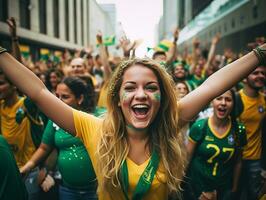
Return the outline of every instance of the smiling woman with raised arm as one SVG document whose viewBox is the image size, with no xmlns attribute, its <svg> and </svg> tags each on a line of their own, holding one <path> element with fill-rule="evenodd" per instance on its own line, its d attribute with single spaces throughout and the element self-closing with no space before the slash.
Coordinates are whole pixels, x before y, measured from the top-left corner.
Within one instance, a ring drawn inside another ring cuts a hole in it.
<svg viewBox="0 0 266 200">
<path fill-rule="evenodd" d="M 189 135 L 189 140 L 187 146 L 190 163 L 186 174 L 184 192 L 184 200 L 195 200 L 203 198 L 205 196 L 211 196 L 216 192 L 217 199 L 230 200 L 236 199 L 238 185 L 242 164 L 242 148 L 247 144 L 245 127 L 240 123 L 236 121 L 235 111 L 236 107 L 235 102 L 235 94 L 233 89 L 227 91 L 223 94 L 215 98 L 211 103 L 213 108 L 213 112 L 212 116 L 196 121 L 191 127 Z"/>
<path fill-rule="evenodd" d="M 36 76 L 2 49 L 0 57 L 0 66 L 8 78 L 23 92 L 36 102 L 40 109 L 58 125 L 74 135 L 80 137 L 87 149 L 95 168 L 99 186 L 98 190 L 100 199 L 167 199 L 171 193 L 179 194 L 181 181 L 183 176 L 186 162 L 182 139 L 179 128 L 192 118 L 207 104 L 213 99 L 227 90 L 254 70 L 259 63 L 265 63 L 265 54 L 266 44 L 225 67 L 212 75 L 199 87 L 176 103 L 177 99 L 173 82 L 166 70 L 153 61 L 144 59 L 136 59 L 123 62 L 118 66 L 110 81 L 107 104 L 108 112 L 103 120 L 86 113 L 73 109 L 59 100 L 50 93 Z"/>
</svg>

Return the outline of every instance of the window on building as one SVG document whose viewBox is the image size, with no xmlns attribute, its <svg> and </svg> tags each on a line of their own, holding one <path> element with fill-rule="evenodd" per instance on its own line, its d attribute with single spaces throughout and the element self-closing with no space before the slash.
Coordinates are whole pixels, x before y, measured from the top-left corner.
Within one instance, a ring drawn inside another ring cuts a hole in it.
<svg viewBox="0 0 266 200">
<path fill-rule="evenodd" d="M 6 22 L 6 21 L 8 17 L 8 0 L 0 0 L 0 21 Z"/>
<path fill-rule="evenodd" d="M 39 0 L 39 19 L 40 29 L 40 33 L 46 34 L 47 32 L 47 26 L 46 11 L 46 0 Z"/>
<path fill-rule="evenodd" d="M 256 5 L 254 5 L 252 11 L 253 18 L 256 19 L 258 18 L 258 6 Z"/>
<path fill-rule="evenodd" d="M 214 37 L 215 36 L 217 32 L 216 29 L 218 28 L 214 28 L 213 33 Z"/>
<path fill-rule="evenodd" d="M 74 9 L 73 7 L 74 11 L 74 20 L 73 18 L 74 22 L 74 43 L 77 43 L 77 4 L 76 6 L 77 2 L 78 1 L 74 0 Z"/>
<path fill-rule="evenodd" d="M 210 4 L 212 0 L 191 0 L 192 4 L 191 9 L 192 7 L 192 17 L 195 17 L 196 16 Z"/>
<path fill-rule="evenodd" d="M 243 16 L 242 14 L 240 17 L 240 23 L 241 25 L 244 24 L 245 18 L 244 14 Z"/>
<path fill-rule="evenodd" d="M 233 18 L 231 22 L 231 27 L 234 28 L 235 28 L 235 20 Z"/>
<path fill-rule="evenodd" d="M 219 24 L 218 29 L 218 33 L 222 34 L 220 33 L 223 31 L 221 30 L 221 26 Z"/>
<path fill-rule="evenodd" d="M 81 44 L 84 45 L 84 24 L 83 9 L 83 1 L 81 1 L 81 12 L 80 10 L 81 18 Z"/>
<path fill-rule="evenodd" d="M 20 21 L 20 26 L 27 29 L 30 29 L 30 8 L 29 10 L 30 4 L 30 0 L 21 0 L 19 1 Z"/>
<path fill-rule="evenodd" d="M 179 13 L 180 11 L 179 22 L 179 27 L 182 28 L 183 28 L 185 24 L 184 19 L 185 21 L 185 2 L 186 1 L 182 0 L 180 2 L 180 6 Z"/>
<path fill-rule="evenodd" d="M 225 22 L 224 27 L 224 32 L 227 32 L 227 24 Z"/>
<path fill-rule="evenodd" d="M 90 20 L 89 6 L 89 1 L 86 10 L 87 8 L 86 17 L 87 21 L 86 19 L 87 23 L 87 35 L 84 37 L 88 37 L 87 38 L 88 43 L 90 43 L 90 30 L 89 32 L 90 28 L 90 22 L 89 18 Z"/>
<path fill-rule="evenodd" d="M 54 36 L 58 38 L 59 38 L 59 4 L 58 0 L 53 0 L 53 8 L 54 24 Z"/>
<path fill-rule="evenodd" d="M 66 40 L 69 41 L 69 14 L 68 16 L 69 11 L 69 7 L 68 0 L 63 2 L 65 2 L 65 32 Z"/>
</svg>

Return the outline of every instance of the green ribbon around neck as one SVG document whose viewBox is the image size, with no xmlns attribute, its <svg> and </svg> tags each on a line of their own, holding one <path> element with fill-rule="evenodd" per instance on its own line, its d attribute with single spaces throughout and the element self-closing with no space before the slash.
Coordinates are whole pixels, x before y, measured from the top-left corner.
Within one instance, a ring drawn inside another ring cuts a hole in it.
<svg viewBox="0 0 266 200">
<path fill-rule="evenodd" d="M 132 200 L 138 200 L 142 199 L 145 194 L 147 193 L 150 188 L 155 175 L 159 165 L 159 156 L 157 152 L 155 151 L 152 152 L 151 158 L 147 166 L 139 179 L 133 194 Z M 122 165 L 121 173 L 122 177 L 122 187 L 126 200 L 129 200 L 128 193 L 129 184 L 128 175 L 128 169 L 127 165 L 126 160 L 125 160 Z"/>
</svg>

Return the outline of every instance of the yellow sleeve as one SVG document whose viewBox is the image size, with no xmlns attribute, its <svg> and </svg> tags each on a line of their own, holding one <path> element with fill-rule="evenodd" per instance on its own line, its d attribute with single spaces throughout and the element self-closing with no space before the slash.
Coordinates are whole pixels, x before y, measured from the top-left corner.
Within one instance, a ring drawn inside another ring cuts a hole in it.
<svg viewBox="0 0 266 200">
<path fill-rule="evenodd" d="M 80 138 L 84 144 L 84 145 L 91 157 L 96 151 L 96 149 L 98 141 L 101 132 L 102 123 L 102 119 L 93 116 L 93 115 L 80 111 L 73 109 L 74 125 L 75 123 L 76 136 Z"/>
</svg>

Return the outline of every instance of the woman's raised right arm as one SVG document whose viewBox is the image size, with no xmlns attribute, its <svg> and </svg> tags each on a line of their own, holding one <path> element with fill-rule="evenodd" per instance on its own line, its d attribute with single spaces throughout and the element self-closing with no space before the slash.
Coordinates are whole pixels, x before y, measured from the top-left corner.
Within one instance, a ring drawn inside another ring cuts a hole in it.
<svg viewBox="0 0 266 200">
<path fill-rule="evenodd" d="M 51 93 L 48 90 L 39 78 L 32 72 L 27 68 L 21 64 L 16 60 L 9 54 L 7 52 L 3 52 L 3 50 L 0 46 L 0 68 L 4 73 L 9 80 L 22 92 L 32 100 L 36 103 L 36 104 L 43 112 L 47 116 L 58 125 L 70 133 L 75 135 L 75 129 L 73 116 L 72 112 L 72 108 L 61 101 L 55 96 Z"/>
</svg>

